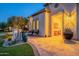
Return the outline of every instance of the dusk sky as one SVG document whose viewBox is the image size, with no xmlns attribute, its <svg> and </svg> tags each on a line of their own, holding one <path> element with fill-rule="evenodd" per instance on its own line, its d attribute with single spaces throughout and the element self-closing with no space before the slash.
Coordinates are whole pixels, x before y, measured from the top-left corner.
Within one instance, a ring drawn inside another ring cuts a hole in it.
<svg viewBox="0 0 79 59">
<path fill-rule="evenodd" d="M 0 2 L 0 22 L 4 22 L 5 21 L 6 22 L 8 17 L 13 16 L 20 16 L 27 17 L 36 12 L 44 8 L 43 4 L 41 3 L 3 3 L 1 4 Z"/>
</svg>

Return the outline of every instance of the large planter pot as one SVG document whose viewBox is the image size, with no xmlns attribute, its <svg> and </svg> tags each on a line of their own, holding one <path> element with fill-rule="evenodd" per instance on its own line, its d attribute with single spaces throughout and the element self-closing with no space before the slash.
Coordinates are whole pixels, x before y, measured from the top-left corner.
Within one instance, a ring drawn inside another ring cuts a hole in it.
<svg viewBox="0 0 79 59">
<path fill-rule="evenodd" d="M 64 38 L 68 40 L 71 40 L 73 36 L 73 32 L 64 32 Z"/>
</svg>

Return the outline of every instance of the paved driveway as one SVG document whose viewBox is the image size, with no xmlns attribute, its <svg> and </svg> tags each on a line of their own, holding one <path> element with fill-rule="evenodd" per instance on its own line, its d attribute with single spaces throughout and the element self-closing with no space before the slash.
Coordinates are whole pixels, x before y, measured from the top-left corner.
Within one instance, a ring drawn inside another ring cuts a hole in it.
<svg viewBox="0 0 79 59">
<path fill-rule="evenodd" d="M 29 37 L 28 41 L 34 45 L 37 49 L 40 55 L 43 56 L 79 56 L 79 42 L 77 41 L 78 42 L 74 41 L 70 41 L 64 40 L 64 39 L 60 37 L 61 38 L 53 37 L 54 38 L 50 37 L 46 38 L 42 37 Z"/>
</svg>

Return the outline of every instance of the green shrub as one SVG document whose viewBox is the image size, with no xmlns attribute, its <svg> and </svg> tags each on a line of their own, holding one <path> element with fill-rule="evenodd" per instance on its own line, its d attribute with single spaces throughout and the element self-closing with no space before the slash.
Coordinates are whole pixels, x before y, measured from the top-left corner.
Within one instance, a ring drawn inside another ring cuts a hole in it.
<svg viewBox="0 0 79 59">
<path fill-rule="evenodd" d="M 2 47 L 3 41 L 4 40 L 0 40 L 0 47 Z"/>
</svg>

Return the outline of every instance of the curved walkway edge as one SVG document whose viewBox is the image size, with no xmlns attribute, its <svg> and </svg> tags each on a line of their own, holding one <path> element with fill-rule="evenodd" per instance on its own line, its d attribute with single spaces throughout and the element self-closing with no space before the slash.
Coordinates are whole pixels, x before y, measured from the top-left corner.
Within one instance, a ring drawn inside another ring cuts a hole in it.
<svg viewBox="0 0 79 59">
<path fill-rule="evenodd" d="M 28 42 L 27 42 L 32 48 L 35 56 L 40 56 L 40 55 L 37 49 L 32 43 Z"/>
</svg>

